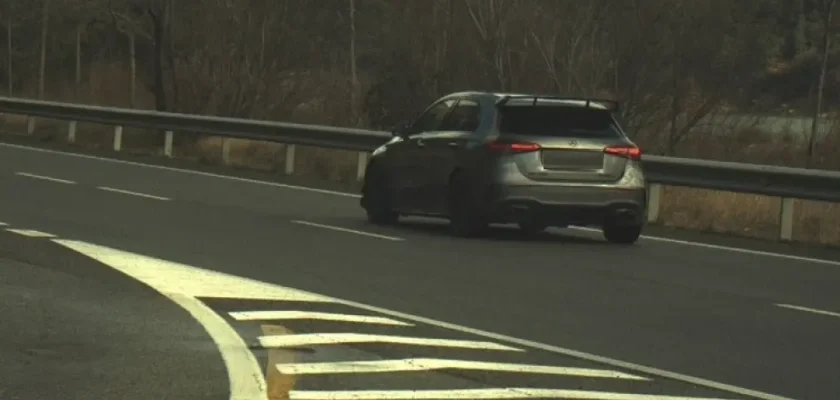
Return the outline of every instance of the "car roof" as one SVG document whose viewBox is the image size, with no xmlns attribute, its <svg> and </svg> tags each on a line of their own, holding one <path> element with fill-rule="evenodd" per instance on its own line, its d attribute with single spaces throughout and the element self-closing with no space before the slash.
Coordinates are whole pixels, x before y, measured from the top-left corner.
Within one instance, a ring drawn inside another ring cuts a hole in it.
<svg viewBox="0 0 840 400">
<path fill-rule="evenodd" d="M 592 99 L 588 100 L 585 98 L 578 99 L 570 98 L 572 99 L 554 98 L 559 96 L 544 95 L 529 93 L 516 93 L 494 92 L 472 91 L 463 91 L 449 94 L 440 99 L 442 100 L 457 97 L 480 97 L 491 98 L 496 100 L 500 100 L 507 97 L 512 99 L 508 101 L 515 101 L 519 98 L 527 99 L 531 101 L 536 97 L 540 103 L 594 108 L 608 110 L 608 107 L 596 101 L 606 99 Z"/>
</svg>

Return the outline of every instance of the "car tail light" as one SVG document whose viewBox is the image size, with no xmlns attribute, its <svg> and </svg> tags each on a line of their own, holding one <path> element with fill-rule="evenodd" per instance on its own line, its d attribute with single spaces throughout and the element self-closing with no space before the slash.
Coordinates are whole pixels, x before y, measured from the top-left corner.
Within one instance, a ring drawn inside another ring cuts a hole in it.
<svg viewBox="0 0 840 400">
<path fill-rule="evenodd" d="M 493 151 L 507 153 L 523 153 L 532 152 L 540 150 L 540 145 L 534 143 L 526 142 L 513 142 L 496 141 L 488 143 L 488 148 Z"/>
<path fill-rule="evenodd" d="M 604 149 L 604 153 L 611 155 L 625 158 L 637 161 L 641 160 L 641 149 L 635 146 L 611 146 Z"/>
</svg>

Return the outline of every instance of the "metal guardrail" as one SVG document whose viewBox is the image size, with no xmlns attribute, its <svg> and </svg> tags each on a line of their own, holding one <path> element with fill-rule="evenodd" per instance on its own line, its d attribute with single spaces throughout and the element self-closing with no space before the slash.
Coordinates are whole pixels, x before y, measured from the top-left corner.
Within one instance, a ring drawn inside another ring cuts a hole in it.
<svg viewBox="0 0 840 400">
<path fill-rule="evenodd" d="M 37 117 L 68 121 L 67 139 L 71 144 L 75 141 L 77 122 L 99 123 L 114 126 L 113 151 L 122 151 L 123 127 L 149 128 L 166 132 L 163 148 L 165 156 L 172 157 L 173 136 L 175 132 L 198 133 L 230 138 L 286 143 L 285 173 L 293 174 L 296 145 L 311 146 L 358 151 L 357 179 L 362 180 L 369 153 L 391 138 L 391 134 L 386 132 L 345 128 L 171 113 L 42 101 L 16 98 L 0 97 L 0 113 L 30 116 L 26 133 L 33 134 Z M 655 222 L 658 218 L 662 186 L 682 186 L 781 197 L 779 239 L 791 240 L 793 235 L 794 215 L 794 199 L 840 202 L 840 172 L 782 167 L 647 155 L 643 157 L 643 164 L 649 184 L 648 222 Z M 222 162 L 229 163 L 229 141 L 225 141 L 222 147 Z"/>
</svg>

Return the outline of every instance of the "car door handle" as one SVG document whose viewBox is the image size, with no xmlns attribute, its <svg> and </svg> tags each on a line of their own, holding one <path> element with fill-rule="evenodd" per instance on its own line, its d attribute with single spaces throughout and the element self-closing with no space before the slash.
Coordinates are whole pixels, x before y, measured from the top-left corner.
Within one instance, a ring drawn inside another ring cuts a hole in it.
<svg viewBox="0 0 840 400">
<path fill-rule="evenodd" d="M 459 143 L 457 142 L 448 142 L 448 146 L 451 147 L 459 147 Z"/>
<path fill-rule="evenodd" d="M 425 142 L 421 139 L 417 139 L 416 141 L 416 145 L 419 147 L 425 147 Z"/>
</svg>

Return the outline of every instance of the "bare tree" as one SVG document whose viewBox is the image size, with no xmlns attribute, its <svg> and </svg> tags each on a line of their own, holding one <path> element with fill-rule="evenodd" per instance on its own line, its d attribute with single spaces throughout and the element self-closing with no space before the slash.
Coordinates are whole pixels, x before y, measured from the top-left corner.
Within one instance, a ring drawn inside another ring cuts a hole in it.
<svg viewBox="0 0 840 400">
<path fill-rule="evenodd" d="M 610 51 L 608 36 L 602 28 L 601 20 L 605 11 L 605 4 L 600 1 L 592 1 L 585 3 L 559 1 L 540 4 L 535 17 L 539 18 L 529 27 L 529 34 L 551 80 L 558 91 L 574 94 L 584 94 L 591 95 L 610 86 L 612 55 Z"/>
<path fill-rule="evenodd" d="M 50 4 L 51 0 L 42 0 L 40 48 L 40 56 L 38 86 L 38 99 L 44 99 L 45 94 L 47 55 L 47 48 L 49 20 Z"/>
<path fill-rule="evenodd" d="M 356 25 L 356 11 L 355 0 L 349 0 L 350 41 L 349 46 L 350 67 L 351 83 L 351 87 L 350 91 L 351 95 L 350 105 L 354 115 L 353 116 L 354 120 L 358 119 L 358 111 L 359 104 L 358 100 L 359 92 L 359 79 L 357 69 L 357 65 L 356 42 L 357 38 Z"/>
<path fill-rule="evenodd" d="M 495 78 L 495 83 L 500 90 L 508 90 L 510 79 L 508 68 L 510 64 L 510 54 L 507 33 L 507 19 L 511 14 L 517 2 L 510 0 L 463 0 L 470 18 L 480 38 L 480 46 L 483 65 L 489 66 Z"/>
<path fill-rule="evenodd" d="M 6 67 L 7 71 L 7 96 L 14 96 L 14 51 L 13 30 L 14 32 L 13 24 L 14 18 L 13 20 L 12 2 L 7 2 L 7 9 L 5 13 L 6 37 L 6 47 L 7 63 Z"/>
<path fill-rule="evenodd" d="M 816 86 L 816 97 L 807 150 L 806 167 L 810 167 L 812 164 L 816 145 L 818 141 L 819 129 L 819 123 L 823 109 L 823 98 L 829 59 L 832 44 L 831 39 L 834 33 L 833 26 L 834 20 L 833 13 L 836 0 L 817 0 L 816 2 L 820 25 L 821 35 L 819 50 L 819 54 L 821 59 L 819 73 Z"/>
</svg>

